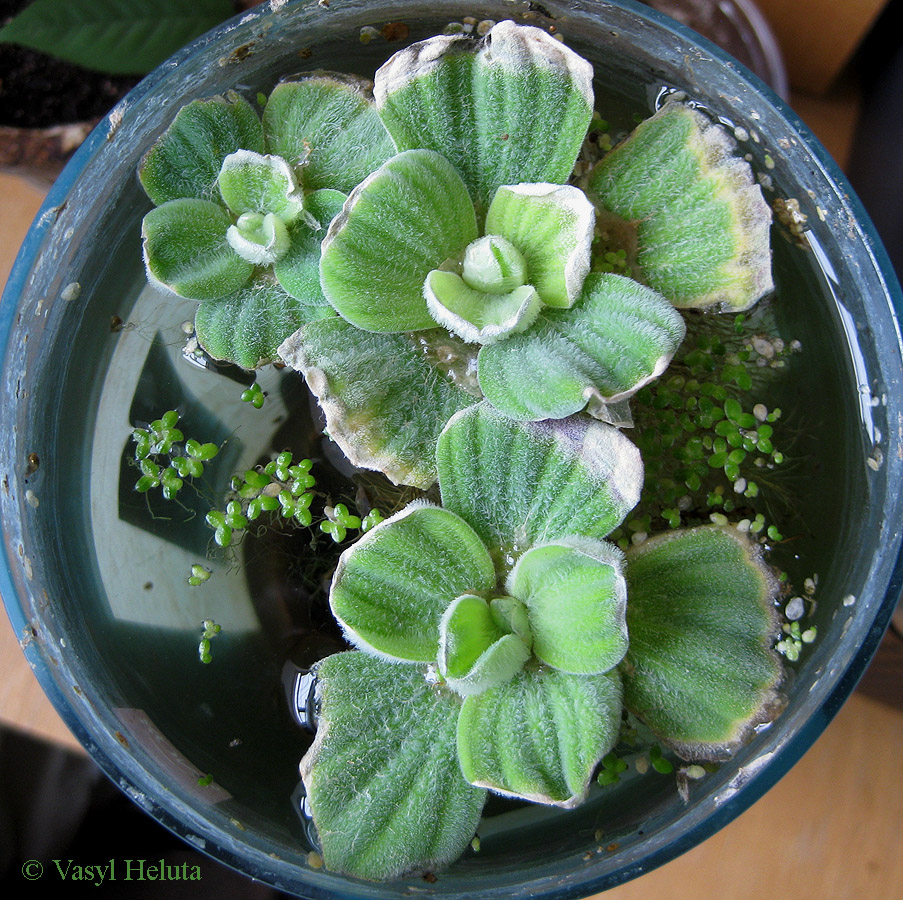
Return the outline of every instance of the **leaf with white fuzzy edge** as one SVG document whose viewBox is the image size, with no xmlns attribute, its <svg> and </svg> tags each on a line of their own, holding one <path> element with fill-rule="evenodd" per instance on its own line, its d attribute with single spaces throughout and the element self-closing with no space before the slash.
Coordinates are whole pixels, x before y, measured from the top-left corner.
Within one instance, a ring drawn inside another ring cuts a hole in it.
<svg viewBox="0 0 903 900">
<path fill-rule="evenodd" d="M 755 726 L 774 718 L 781 706 L 778 690 L 782 675 L 779 658 L 772 648 L 777 629 L 774 601 L 780 585 L 762 558 L 761 548 L 733 527 L 705 526 L 664 533 L 628 550 L 626 568 L 629 600 L 627 614 L 630 646 L 622 667 L 626 706 L 652 729 L 659 739 L 688 761 L 728 759 L 754 732 Z"/>
<path fill-rule="evenodd" d="M 326 297 L 344 319 L 364 330 L 382 333 L 413 331 L 435 327 L 423 295 L 423 285 L 428 273 L 450 259 L 460 259 L 468 245 L 478 236 L 475 213 L 464 183 L 449 163 L 438 154 L 428 150 L 413 150 L 394 156 L 353 190 L 339 215 L 332 221 L 322 245 L 321 284 Z"/>
<path fill-rule="evenodd" d="M 584 280 L 590 269 L 590 252 L 594 233 L 595 215 L 594 208 L 583 192 L 572 185 L 538 184 L 520 184 L 501 186 L 495 194 L 486 216 L 485 234 L 504 236 L 520 251 L 527 263 L 526 282 L 535 287 L 545 305 L 558 308 L 570 308 L 579 296 Z"/>
<path fill-rule="evenodd" d="M 588 178 L 589 189 L 605 209 L 636 227 L 636 259 L 643 280 L 681 308 L 719 307 L 731 311 L 745 310 L 773 289 L 770 242 L 771 211 L 748 163 L 735 154 L 735 144 L 724 128 L 688 105 L 669 101 L 652 117 L 639 124 L 629 137 L 599 162 Z"/>
<path fill-rule="evenodd" d="M 601 539 L 611 532 L 638 502 L 644 476 L 639 450 L 618 429 L 585 417 L 530 423 L 515 422 L 484 401 L 453 416 L 440 435 L 436 455 L 443 506 L 461 515 L 491 548 L 513 551 L 575 535 Z"/>
<path fill-rule="evenodd" d="M 374 98 L 383 120 L 399 149 L 430 148 L 444 155 L 461 173 L 481 214 L 485 214 L 495 190 L 502 185 L 545 182 L 562 184 L 568 180 L 590 123 L 593 108 L 592 67 L 587 61 L 540 29 L 504 21 L 494 26 L 481 41 L 459 36 L 437 36 L 396 53 L 374 76 Z"/>
<path fill-rule="evenodd" d="M 177 295 L 198 300 L 215 299 L 239 290 L 251 277 L 254 266 L 236 254 L 227 240 L 227 233 L 232 224 L 229 214 L 222 206 L 207 200 L 184 198 L 169 201 L 147 213 L 142 223 L 143 255 L 149 280 L 170 290 Z"/>
<path fill-rule="evenodd" d="M 303 184 L 307 190 L 336 189 L 346 194 L 397 151 L 375 108 L 366 82 L 353 76 L 335 73 L 317 73 L 277 85 L 269 96 L 263 115 L 263 125 L 268 147 L 290 163 L 301 167 Z"/>
<path fill-rule="evenodd" d="M 191 198 L 220 201 L 217 181 L 223 160 L 230 154 L 240 149 L 264 153 L 264 137 L 260 119 L 252 106 L 234 91 L 224 95 L 190 102 L 179 111 L 173 122 L 149 150 L 139 166 L 139 180 L 150 198 L 157 206 L 174 199 Z"/>
<path fill-rule="evenodd" d="M 374 334 L 357 328 L 337 316 L 313 322 L 289 337 L 279 349 L 279 356 L 294 369 L 301 372 L 323 411 L 329 436 L 354 465 L 383 472 L 394 483 L 428 489 L 436 480 L 435 445 L 442 427 L 456 412 L 477 402 L 473 395 L 462 389 L 431 364 L 415 336 L 404 334 Z"/>
<path fill-rule="evenodd" d="M 473 695 L 509 680 L 521 670 L 530 656 L 530 648 L 521 637 L 514 633 L 503 629 L 486 600 L 472 594 L 463 594 L 451 603 L 441 618 L 438 663 L 439 671 L 450 688 L 463 696 Z"/>
<path fill-rule="evenodd" d="M 487 591 L 495 586 L 496 576 L 491 558 L 479 538 L 463 519 L 449 511 L 422 501 L 415 501 L 366 533 L 340 557 L 332 583 L 329 600 L 333 613 L 349 641 L 358 648 L 385 658 L 411 662 L 435 663 L 438 651 L 440 619 L 451 602 L 462 594 Z"/>
<path fill-rule="evenodd" d="M 335 315 L 335 310 L 323 295 L 319 276 L 320 246 L 330 222 L 340 211 L 346 198 L 341 192 L 328 189 L 313 191 L 305 197 L 305 211 L 317 227 L 312 226 L 306 219 L 296 224 L 289 232 L 290 244 L 286 254 L 274 264 L 273 271 L 279 283 L 287 292 L 300 301 L 309 312 L 304 321 Z"/>
<path fill-rule="evenodd" d="M 277 351 L 284 339 L 298 329 L 307 319 L 309 312 L 302 303 L 268 280 L 261 278 L 251 282 L 236 292 L 223 297 L 204 301 L 199 305 L 195 315 L 195 328 L 198 341 L 208 354 L 216 359 L 231 362 L 245 369 L 252 370 L 278 359 Z"/>
<path fill-rule="evenodd" d="M 478 360 L 478 376 L 484 395 L 494 406 L 510 416 L 521 420 L 560 419 L 587 408 L 595 417 L 604 418 L 601 410 L 630 396 L 665 370 L 685 335 L 685 323 L 680 313 L 661 295 L 631 279 L 611 274 L 591 273 L 586 279 L 580 299 L 571 310 L 543 310 L 529 331 L 492 346 L 481 348 Z"/>
<path fill-rule="evenodd" d="M 303 207 L 303 195 L 296 182 L 292 169 L 282 157 L 269 154 L 265 155 L 246 150 L 239 150 L 224 158 L 219 175 L 218 183 L 223 200 L 236 216 L 248 213 L 273 214 L 288 226 L 301 215 Z"/>
<path fill-rule="evenodd" d="M 392 664 L 357 651 L 332 655 L 317 665 L 319 705 L 317 736 L 301 763 L 301 773 L 327 870 L 375 881 L 440 870 L 462 855 L 476 831 L 487 792 L 467 783 L 461 774 L 454 742 L 460 701 L 451 691 L 439 690 L 427 681 L 420 666 Z"/>
<path fill-rule="evenodd" d="M 588 539 L 573 538 L 533 547 L 520 557 L 507 579 L 507 592 L 526 605 L 533 641 L 533 653 L 540 660 L 557 669 L 575 674 L 602 674 L 617 665 L 627 652 L 628 638 L 625 614 L 627 603 L 626 585 L 622 572 L 623 554 L 613 545 Z"/>
<path fill-rule="evenodd" d="M 457 748 L 463 774 L 470 783 L 505 795 L 570 809 L 584 801 L 596 766 L 617 741 L 621 723 L 621 684 L 616 670 L 603 675 L 576 675 L 553 669 L 527 668 L 507 682 L 464 700 L 457 726 Z"/>
<path fill-rule="evenodd" d="M 469 343 L 491 344 L 524 330 L 536 319 L 542 305 L 539 295 L 532 285 L 521 286 L 506 294 L 493 294 L 471 289 L 457 273 L 435 270 L 429 273 L 424 286 L 424 294 L 429 311 L 435 321 Z"/>
<path fill-rule="evenodd" d="M 270 266 L 287 253 L 290 243 L 288 231 L 282 220 L 272 213 L 263 214 L 247 213 L 240 216 L 237 223 L 229 227 L 226 237 L 230 246 L 238 256 L 256 266 Z"/>
</svg>

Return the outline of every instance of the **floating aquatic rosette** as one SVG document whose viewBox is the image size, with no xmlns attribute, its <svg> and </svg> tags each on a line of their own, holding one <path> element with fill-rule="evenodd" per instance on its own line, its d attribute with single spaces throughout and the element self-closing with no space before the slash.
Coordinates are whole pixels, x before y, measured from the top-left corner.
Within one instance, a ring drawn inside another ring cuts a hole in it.
<svg viewBox="0 0 903 900">
<path fill-rule="evenodd" d="M 283 359 L 303 373 L 327 414 L 327 431 L 355 463 L 383 470 L 390 478 L 424 488 L 435 480 L 431 451 L 451 408 L 459 409 L 485 398 L 510 417 L 526 421 L 563 418 L 586 409 L 606 421 L 620 421 L 620 403 L 664 370 L 684 336 L 684 320 L 668 301 L 651 288 L 619 275 L 591 273 L 596 213 L 581 189 L 568 183 L 592 113 L 591 73 L 584 60 L 542 31 L 505 22 L 493 28 L 483 40 L 439 37 L 400 52 L 377 73 L 374 90 L 380 112 L 400 151 L 353 190 L 323 240 L 320 273 L 323 294 L 349 328 L 330 322 L 311 322 L 279 350 Z M 366 385 L 351 377 L 355 358 L 373 372 Z"/>
<path fill-rule="evenodd" d="M 330 606 L 356 650 L 329 658 L 318 667 L 321 699 L 317 738 L 301 767 L 327 866 L 364 877 L 385 878 L 419 868 L 446 864 L 460 854 L 476 830 L 486 790 L 569 808 L 584 799 L 596 765 L 617 738 L 621 715 L 621 684 L 615 669 L 627 650 L 623 553 L 603 539 L 638 501 L 643 469 L 636 448 L 616 428 L 587 418 L 560 423 L 518 424 L 483 402 L 453 417 L 440 439 L 438 467 L 443 506 L 417 501 L 378 525 L 342 555 L 331 587 Z M 348 707 L 367 710 L 365 717 L 387 715 L 406 739 L 371 750 L 372 735 Z M 491 485 L 483 503 L 474 502 L 473 489 Z M 374 803 L 353 802 L 373 792 Z"/>
<path fill-rule="evenodd" d="M 560 422 L 518 423 L 482 402 L 453 416 L 438 440 L 437 458 L 442 506 L 418 500 L 376 526 L 341 555 L 330 590 L 330 607 L 354 650 L 330 657 L 317 666 L 319 709 L 317 738 L 300 766 L 326 867 L 365 878 L 382 879 L 444 866 L 463 852 L 477 827 L 487 791 L 566 809 L 584 802 L 598 764 L 619 738 L 623 704 L 649 725 L 663 744 L 694 760 L 728 755 L 775 699 L 780 670 L 772 643 L 774 581 L 746 537 L 715 526 L 671 533 L 625 555 L 605 539 L 638 501 L 643 467 L 637 450 L 619 430 L 585 416 Z"/>
<path fill-rule="evenodd" d="M 347 192 L 395 151 L 362 83 L 344 76 L 314 75 L 278 85 L 265 103 L 262 120 L 252 105 L 235 93 L 193 102 L 184 107 L 147 154 L 139 170 L 140 181 L 156 207 L 145 216 L 142 229 L 145 265 L 151 282 L 184 297 L 200 301 L 195 323 L 200 343 L 211 355 L 251 369 L 276 358 L 276 349 L 285 338 L 307 321 L 334 314 L 319 288 L 320 242 L 331 219 L 341 208 Z"/>
</svg>

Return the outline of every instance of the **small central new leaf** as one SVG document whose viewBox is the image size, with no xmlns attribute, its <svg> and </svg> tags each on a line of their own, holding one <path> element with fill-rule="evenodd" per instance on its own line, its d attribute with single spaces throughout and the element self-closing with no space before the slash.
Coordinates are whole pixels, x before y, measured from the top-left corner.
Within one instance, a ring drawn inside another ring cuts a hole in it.
<svg viewBox="0 0 903 900">
<path fill-rule="evenodd" d="M 470 244 L 465 252 L 461 275 L 464 282 L 474 290 L 490 294 L 506 294 L 526 283 L 527 264 L 523 256 L 513 244 L 505 238 L 497 235 L 487 235 Z"/>
<path fill-rule="evenodd" d="M 245 260 L 255 265 L 270 265 L 283 258 L 289 249 L 290 239 L 284 222 L 272 213 L 263 214 L 254 212 L 249 212 L 241 215 L 235 224 L 230 226 L 226 236 L 229 244 L 235 252 Z"/>
<path fill-rule="evenodd" d="M 530 657 L 529 634 L 526 640 L 517 634 L 508 632 L 495 614 L 489 603 L 475 595 L 461 595 L 449 606 L 440 623 L 439 670 L 451 688 L 463 696 L 476 694 L 496 685 L 504 683 L 516 675 Z"/>
<path fill-rule="evenodd" d="M 466 674 L 481 655 L 503 635 L 492 615 L 489 605 L 483 598 L 470 594 L 465 594 L 455 599 L 446 611 L 440 624 L 440 670 L 445 675 L 458 676 Z"/>
<path fill-rule="evenodd" d="M 225 158 L 219 174 L 218 183 L 223 200 L 232 212 L 239 217 L 246 213 L 271 214 L 287 225 L 292 223 L 301 215 L 303 207 L 303 196 L 296 182 L 292 169 L 286 161 L 278 156 L 261 154 L 246 150 L 238 150 Z"/>
</svg>

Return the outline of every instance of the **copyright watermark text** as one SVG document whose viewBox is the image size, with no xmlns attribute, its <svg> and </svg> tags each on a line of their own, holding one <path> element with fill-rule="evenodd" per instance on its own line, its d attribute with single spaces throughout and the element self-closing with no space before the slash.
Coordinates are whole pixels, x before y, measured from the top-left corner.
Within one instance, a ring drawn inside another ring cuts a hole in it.
<svg viewBox="0 0 903 900">
<path fill-rule="evenodd" d="M 45 878 L 67 882 L 91 883 L 99 887 L 105 883 L 117 881 L 201 881 L 202 877 L 200 865 L 168 863 L 165 859 L 154 860 L 140 859 L 118 859 L 112 858 L 103 862 L 96 862 L 71 859 L 51 859 L 47 865 L 36 859 L 30 859 L 21 864 L 22 877 L 29 881 L 35 881 Z"/>
</svg>

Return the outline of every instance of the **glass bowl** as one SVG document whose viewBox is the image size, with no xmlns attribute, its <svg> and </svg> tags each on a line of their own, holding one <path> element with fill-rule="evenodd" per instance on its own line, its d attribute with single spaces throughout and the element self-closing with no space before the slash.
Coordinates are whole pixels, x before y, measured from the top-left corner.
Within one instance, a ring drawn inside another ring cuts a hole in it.
<svg viewBox="0 0 903 900">
<path fill-rule="evenodd" d="M 799 759 L 842 705 L 872 655 L 896 604 L 901 585 L 903 368 L 897 317 L 902 298 L 875 232 L 837 167 L 795 114 L 758 78 L 686 28 L 640 4 L 589 2 L 312 2 L 272 2 L 189 45 L 138 85 L 93 132 L 55 184 L 28 234 L 3 295 L 2 456 L 3 598 L 25 653 L 52 702 L 101 768 L 146 811 L 192 844 L 255 879 L 307 898 L 586 897 L 656 867 L 705 839 L 748 807 Z M 193 312 L 147 288 L 140 252 L 140 219 L 150 207 L 134 174 L 143 153 L 185 102 L 235 88 L 252 99 L 285 75 L 320 68 L 369 74 L 394 51 L 464 18 L 509 19 L 554 30 L 593 63 L 604 108 L 649 115 L 660 97 L 681 90 L 732 129 L 763 183 L 767 198 L 799 201 L 799 214 L 774 225 L 778 321 L 804 348 L 784 389 L 784 406 L 807 414 L 798 442 L 798 520 L 792 539 L 775 546 L 776 560 L 800 580 L 818 575 L 817 640 L 789 670 L 784 713 L 717 771 L 689 784 L 685 801 L 669 779 L 624 778 L 574 811 L 506 807 L 481 824 L 482 851 L 467 854 L 432 884 L 416 878 L 371 885 L 314 867 L 298 790 L 298 761 L 310 740 L 290 713 L 293 672 L 333 646 L 304 610 L 304 591 L 285 588 L 291 557 L 252 541 L 240 569 L 217 563 L 217 589 L 186 587 L 188 569 L 205 556 L 210 535 L 200 506 L 179 513 L 133 492 L 135 472 L 128 464 L 130 427 L 175 407 L 205 439 L 226 443 L 213 473 L 222 480 L 287 442 L 304 453 L 321 447 L 306 392 L 298 376 L 271 368 L 258 377 L 269 396 L 264 415 L 234 400 L 251 378 L 238 370 L 194 365 L 184 358 L 182 324 Z M 223 624 L 207 667 L 197 661 L 200 622 L 209 617 Z"/>
</svg>

